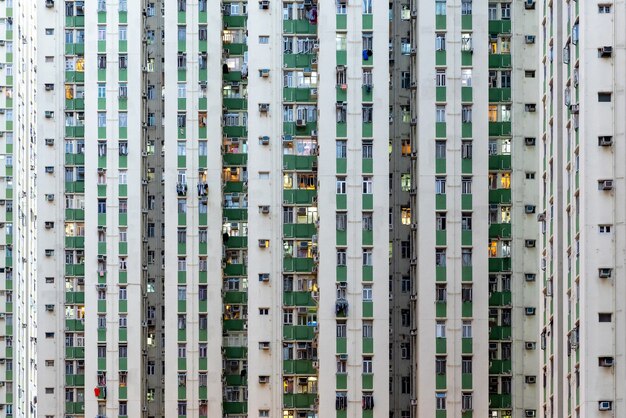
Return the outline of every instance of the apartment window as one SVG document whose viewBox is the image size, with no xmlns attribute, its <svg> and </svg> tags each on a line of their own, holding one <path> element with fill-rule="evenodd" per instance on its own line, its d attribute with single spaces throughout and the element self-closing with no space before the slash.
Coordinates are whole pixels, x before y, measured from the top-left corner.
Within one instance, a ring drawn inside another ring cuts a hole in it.
<svg viewBox="0 0 626 418">
<path fill-rule="evenodd" d="M 435 14 L 438 15 L 446 15 L 446 0 L 435 0 Z"/>
<path fill-rule="evenodd" d="M 435 180 L 435 193 L 438 194 L 445 194 L 446 190 L 446 181 L 445 177 L 436 177 Z"/>
<path fill-rule="evenodd" d="M 98 63 L 97 68 L 100 69 L 106 69 L 107 63 L 106 55 L 102 54 L 99 54 L 97 57 L 97 61 Z"/>
<path fill-rule="evenodd" d="M 362 298 L 363 296 L 363 301 L 372 301 L 373 299 L 373 294 L 372 285 L 370 284 L 364 284 L 363 287 Z"/>
<path fill-rule="evenodd" d="M 435 158 L 438 159 L 445 159 L 446 157 L 446 141 L 442 141 L 438 140 L 440 141 L 435 141 Z"/>
<path fill-rule="evenodd" d="M 269 315 L 269 308 L 259 308 L 259 315 Z"/>
<path fill-rule="evenodd" d="M 445 267 L 446 265 L 446 250 L 444 249 L 438 248 L 440 249 L 436 249 L 436 266 L 439 267 Z"/>
<path fill-rule="evenodd" d="M 119 68 L 122 69 L 127 69 L 128 67 L 128 56 L 125 54 L 120 54 L 118 58 L 119 58 Z"/>
<path fill-rule="evenodd" d="M 446 408 L 446 393 L 441 392 L 437 392 L 435 396 L 436 396 L 436 410 L 445 410 Z"/>
<path fill-rule="evenodd" d="M 472 338 L 472 326 L 471 321 L 463 321 L 462 324 L 462 338 Z"/>
<path fill-rule="evenodd" d="M 368 248 L 369 249 L 363 249 L 362 256 L 363 267 L 364 266 L 371 266 L 373 263 L 373 254 L 372 250 Z"/>
<path fill-rule="evenodd" d="M 346 266 L 347 254 L 345 249 L 338 249 L 337 252 L 337 266 Z"/>
<path fill-rule="evenodd" d="M 446 109 L 445 105 L 437 105 L 436 108 L 436 122 L 439 123 L 445 123 L 446 121 Z"/>
<path fill-rule="evenodd" d="M 467 411 L 473 410 L 472 394 L 468 392 L 463 392 L 462 395 L 462 410 Z"/>
<path fill-rule="evenodd" d="M 461 5 L 461 9 L 462 15 L 471 15 L 472 13 L 472 0 L 462 0 Z"/>
<path fill-rule="evenodd" d="M 336 193 L 339 194 L 346 194 L 347 188 L 346 181 L 345 177 L 337 177 L 336 184 Z"/>
<path fill-rule="evenodd" d="M 462 177 L 461 189 L 461 193 L 466 195 L 472 193 L 472 178 L 470 177 Z"/>
<path fill-rule="evenodd" d="M 401 241 L 401 258 L 403 259 L 407 259 L 411 257 L 411 252 L 410 241 Z"/>
<path fill-rule="evenodd" d="M 127 345 L 119 345 L 118 349 L 118 353 L 120 358 L 127 358 L 128 354 Z"/>
<path fill-rule="evenodd" d="M 610 233 L 611 231 L 611 225 L 599 225 L 599 232 L 602 233 Z"/>
<path fill-rule="evenodd" d="M 446 71 L 444 70 L 438 69 L 436 72 L 436 87 L 445 87 L 446 85 Z"/>
<path fill-rule="evenodd" d="M 473 298 L 473 289 L 471 284 L 462 284 L 462 293 L 461 291 L 462 302 L 472 302 Z"/>
<path fill-rule="evenodd" d="M 119 416 L 127 416 L 127 412 L 128 410 L 126 401 L 120 401 L 118 410 Z"/>
<path fill-rule="evenodd" d="M 470 33 L 463 33 L 461 37 L 461 51 L 471 51 L 473 50 L 472 41 L 472 37 Z"/>
<path fill-rule="evenodd" d="M 119 290 L 119 299 L 120 301 L 125 300 L 127 300 L 127 288 L 125 287 L 120 287 Z"/>
<path fill-rule="evenodd" d="M 436 51 L 445 51 L 446 47 L 446 37 L 445 33 L 437 33 L 436 36 L 435 43 L 435 47 Z"/>
<path fill-rule="evenodd" d="M 364 140 L 362 144 L 362 158 L 365 159 L 372 159 L 373 157 L 373 146 L 372 142 L 368 140 L 369 141 Z"/>
<path fill-rule="evenodd" d="M 127 326 L 127 315 L 124 315 L 120 314 L 119 319 L 119 327 L 122 328 L 126 328 Z"/>
<path fill-rule="evenodd" d="M 338 321 L 336 325 L 336 337 L 339 338 L 346 338 L 347 336 L 347 326 L 345 320 L 343 321 Z"/>
<path fill-rule="evenodd" d="M 501 19 L 505 20 L 509 20 L 511 17 L 511 4 L 509 3 L 500 3 L 501 11 Z"/>
<path fill-rule="evenodd" d="M 372 14 L 372 6 L 373 0 L 363 0 L 363 14 Z"/>
<path fill-rule="evenodd" d="M 410 276 L 403 276 L 401 279 L 401 291 L 402 293 L 406 293 L 410 292 L 411 288 L 411 283 Z"/>
<path fill-rule="evenodd" d="M 437 322 L 436 320 L 436 338 L 446 338 L 446 334 L 445 321 L 438 320 Z"/>
<path fill-rule="evenodd" d="M 346 230 L 347 222 L 347 214 L 344 212 L 338 212 L 340 213 L 336 213 L 336 229 L 339 231 L 344 231 Z"/>
<path fill-rule="evenodd" d="M 600 313 L 599 312 L 598 317 L 599 322 L 611 322 L 612 320 L 612 314 L 610 313 Z"/>
<path fill-rule="evenodd" d="M 471 374 L 472 372 L 472 357 L 471 357 L 466 356 L 462 357 L 462 374 Z"/>
<path fill-rule="evenodd" d="M 437 356 L 435 360 L 435 364 L 436 374 L 441 375 L 447 374 L 446 373 L 446 366 L 447 360 L 445 356 Z"/>
<path fill-rule="evenodd" d="M 436 293 L 435 297 L 435 301 L 439 303 L 445 303 L 447 299 L 447 291 L 446 284 L 436 284 L 436 288 L 435 289 Z"/>
<path fill-rule="evenodd" d="M 444 212 L 437 212 L 436 215 L 436 228 L 438 231 L 442 231 L 446 230 L 446 213 Z"/>
<path fill-rule="evenodd" d="M 463 140 L 461 146 L 461 153 L 462 159 L 470 159 L 472 158 L 473 150 L 472 142 L 471 141 L 467 141 Z"/>
<path fill-rule="evenodd" d="M 406 71 L 402 71 L 404 72 L 401 72 L 401 87 L 405 89 L 411 88 L 410 87 L 410 72 Z"/>
<path fill-rule="evenodd" d="M 367 104 L 369 105 L 363 105 L 362 108 L 362 122 L 365 123 L 372 123 L 373 119 L 373 105 Z"/>
<path fill-rule="evenodd" d="M 372 194 L 373 192 L 373 182 L 372 177 L 366 176 L 364 176 L 362 180 L 362 193 L 365 194 Z"/>
<path fill-rule="evenodd" d="M 468 267 L 472 266 L 472 249 L 470 248 L 463 248 L 462 251 L 462 266 L 464 267 Z"/>
<path fill-rule="evenodd" d="M 470 105 L 463 105 L 462 108 L 462 123 L 472 123 L 472 106 Z"/>
<path fill-rule="evenodd" d="M 373 361 L 372 357 L 368 356 L 364 356 L 363 359 L 363 374 L 372 374 L 373 372 Z"/>
<path fill-rule="evenodd" d="M 347 158 L 347 141 L 343 140 L 337 140 L 336 143 L 336 158 Z"/>
<path fill-rule="evenodd" d="M 598 5 L 598 13 L 603 14 L 607 14 L 611 13 L 611 5 L 609 4 L 602 4 Z"/>
<path fill-rule="evenodd" d="M 370 320 L 365 320 L 363 321 L 362 330 L 362 334 L 363 338 L 373 338 L 373 322 Z"/>
<path fill-rule="evenodd" d="M 472 83 L 473 73 L 472 69 L 462 69 L 461 72 L 461 79 L 462 87 L 472 87 Z"/>
<path fill-rule="evenodd" d="M 372 231 L 373 229 L 373 214 L 370 212 L 364 212 L 362 215 L 362 229 L 365 231 Z"/>
</svg>

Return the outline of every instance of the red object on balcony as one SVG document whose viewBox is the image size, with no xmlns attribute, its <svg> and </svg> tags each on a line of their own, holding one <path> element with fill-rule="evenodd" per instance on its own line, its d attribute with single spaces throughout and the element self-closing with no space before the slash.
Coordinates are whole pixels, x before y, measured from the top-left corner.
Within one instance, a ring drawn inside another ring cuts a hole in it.
<svg viewBox="0 0 626 418">
<path fill-rule="evenodd" d="M 99 387 L 95 387 L 94 390 L 94 394 L 97 398 L 98 397 L 100 396 L 101 390 Z"/>
</svg>

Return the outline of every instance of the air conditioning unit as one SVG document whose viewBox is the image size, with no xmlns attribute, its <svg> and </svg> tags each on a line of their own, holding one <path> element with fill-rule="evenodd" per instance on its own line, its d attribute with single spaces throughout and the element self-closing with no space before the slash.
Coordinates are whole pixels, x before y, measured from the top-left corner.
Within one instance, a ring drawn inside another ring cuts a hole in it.
<svg viewBox="0 0 626 418">
<path fill-rule="evenodd" d="M 45 173 L 50 174 L 54 173 L 54 166 L 46 166 L 45 169 Z"/>
<path fill-rule="evenodd" d="M 262 282 L 269 282 L 270 278 L 270 274 L 268 273 L 260 273 L 259 276 L 259 281 Z"/>
<path fill-rule="evenodd" d="M 318 95 L 318 89 L 316 88 L 312 88 L 310 91 L 310 96 L 316 98 Z"/>
<path fill-rule="evenodd" d="M 598 270 L 599 274 L 598 272 L 600 278 L 610 278 L 612 275 L 612 269 L 610 268 L 599 268 Z"/>
<path fill-rule="evenodd" d="M 46 311 L 54 311 L 54 305 L 52 304 L 46 304 L 45 307 Z"/>
<path fill-rule="evenodd" d="M 525 349 L 528 350 L 532 350 L 536 349 L 536 343 L 534 342 L 527 342 L 529 341 L 525 342 Z"/>
<path fill-rule="evenodd" d="M 534 282 L 536 279 L 536 274 L 532 273 L 526 273 L 525 276 L 525 281 L 532 282 Z"/>
<path fill-rule="evenodd" d="M 296 126 L 301 127 L 307 126 L 306 125 L 306 121 L 303 119 L 297 119 L 296 122 Z"/>
<path fill-rule="evenodd" d="M 45 144 L 49 146 L 55 145 L 54 144 L 54 139 L 52 138 L 46 138 L 45 140 Z"/>
<path fill-rule="evenodd" d="M 600 357 L 599 360 L 599 366 L 602 367 L 612 367 L 614 364 L 614 358 L 612 357 Z"/>
<path fill-rule="evenodd" d="M 535 384 L 536 382 L 536 376 L 532 375 L 528 375 L 530 376 L 525 376 L 525 382 L 528 384 Z"/>
<path fill-rule="evenodd" d="M 269 214 L 270 212 L 270 206 L 266 205 L 263 205 L 259 206 L 259 212 L 263 214 Z"/>
<path fill-rule="evenodd" d="M 533 35 L 527 35 L 526 34 L 525 39 L 526 44 L 534 44 L 535 42 L 535 38 L 537 38 Z"/>
<path fill-rule="evenodd" d="M 54 250 L 52 249 L 46 249 L 45 251 L 45 255 L 46 257 L 50 257 L 53 256 L 54 252 Z"/>
<path fill-rule="evenodd" d="M 51 8 L 54 7 L 54 0 L 47 0 L 45 1 L 45 5 L 47 8 Z"/>
<path fill-rule="evenodd" d="M 45 196 L 47 201 L 54 201 L 54 194 L 46 194 Z"/>
<path fill-rule="evenodd" d="M 45 224 L 45 228 L 48 229 L 52 229 L 54 226 L 54 222 L 50 221 L 46 221 Z"/>
<path fill-rule="evenodd" d="M 612 56 L 613 48 L 612 46 L 604 46 L 598 49 L 598 56 L 603 58 L 610 57 Z"/>
<path fill-rule="evenodd" d="M 598 404 L 598 410 L 603 411 L 607 411 L 612 410 L 612 401 L 599 401 Z"/>
<path fill-rule="evenodd" d="M 50 83 L 46 83 L 45 85 L 45 89 L 46 91 L 50 91 L 54 90 L 54 84 Z"/>
<path fill-rule="evenodd" d="M 528 9 L 534 9 L 535 7 L 535 0 L 525 0 L 525 8 Z"/>
<path fill-rule="evenodd" d="M 347 360 L 348 358 L 348 354 L 344 353 L 343 354 L 339 354 L 339 356 L 338 356 L 340 360 Z"/>
<path fill-rule="evenodd" d="M 526 240 L 525 241 L 525 247 L 528 248 L 534 248 L 536 245 L 536 240 L 528 239 Z"/>
<path fill-rule="evenodd" d="M 270 144 L 270 140 L 269 136 L 260 136 L 259 139 L 259 143 L 262 145 L 268 145 Z"/>
<path fill-rule="evenodd" d="M 269 103 L 260 103 L 259 106 L 259 111 L 262 113 L 267 113 L 269 111 L 269 107 L 270 107 Z"/>
<path fill-rule="evenodd" d="M 270 342 L 268 341 L 263 341 L 259 342 L 259 349 L 264 350 L 269 350 L 270 348 Z"/>
<path fill-rule="evenodd" d="M 525 417 L 536 417 L 536 410 L 526 409 L 525 412 Z"/>
<path fill-rule="evenodd" d="M 530 214 L 531 214 L 535 213 L 536 207 L 535 205 L 525 205 L 525 213 Z"/>
<path fill-rule="evenodd" d="M 525 145 L 529 146 L 533 146 L 536 145 L 536 138 L 532 137 L 525 137 Z"/>
<path fill-rule="evenodd" d="M 612 190 L 613 188 L 613 180 L 611 179 L 605 179 L 603 180 L 598 180 L 598 189 L 601 190 L 605 191 Z"/>
<path fill-rule="evenodd" d="M 598 137 L 598 145 L 601 146 L 611 146 L 613 143 L 613 137 L 611 136 L 602 136 Z"/>
<path fill-rule="evenodd" d="M 531 307 L 526 307 L 525 310 L 525 315 L 526 315 L 530 316 L 535 315 L 536 309 L 537 308 Z"/>
<path fill-rule="evenodd" d="M 269 9 L 269 0 L 259 0 L 259 8 L 263 10 L 265 10 Z"/>
<path fill-rule="evenodd" d="M 50 119 L 54 117 L 54 112 L 52 111 L 45 111 L 44 114 L 45 118 Z M 3 113 L 4 113 L 4 109 L 0 109 L 0 114 Z"/>
<path fill-rule="evenodd" d="M 536 104 L 526 104 L 525 106 L 525 110 L 528 112 L 536 112 Z"/>
</svg>

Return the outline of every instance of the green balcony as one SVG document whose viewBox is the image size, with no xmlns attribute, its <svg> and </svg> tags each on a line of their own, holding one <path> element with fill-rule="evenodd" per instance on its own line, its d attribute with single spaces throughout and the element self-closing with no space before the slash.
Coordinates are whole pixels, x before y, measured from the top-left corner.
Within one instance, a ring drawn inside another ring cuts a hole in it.
<svg viewBox="0 0 626 418">
<path fill-rule="evenodd" d="M 473 339 L 471 338 L 462 338 L 461 341 L 462 345 L 461 343 L 462 353 L 465 354 L 471 354 L 473 351 Z"/>
<path fill-rule="evenodd" d="M 489 306 L 510 306 L 512 303 L 512 295 L 510 291 L 508 292 L 494 292 L 490 294 L 489 301 Z"/>
<path fill-rule="evenodd" d="M 436 87 L 436 101 L 441 102 L 445 102 L 446 100 L 446 87 Z"/>
<path fill-rule="evenodd" d="M 65 324 L 66 328 L 70 331 L 84 331 L 84 323 L 82 320 L 72 319 L 66 319 Z"/>
<path fill-rule="evenodd" d="M 435 134 L 437 138 L 445 138 L 447 134 L 447 130 L 446 123 L 444 122 L 436 122 L 435 125 Z"/>
<path fill-rule="evenodd" d="M 493 189 L 489 191 L 489 204 L 511 204 L 511 189 Z"/>
<path fill-rule="evenodd" d="M 66 235 L 65 240 L 65 247 L 68 248 L 72 248 L 83 249 L 84 247 L 84 237 L 67 237 Z"/>
<path fill-rule="evenodd" d="M 232 319 L 230 320 L 224 320 L 222 326 L 224 331 L 243 331 L 245 326 L 246 321 L 244 320 L 236 319 Z"/>
<path fill-rule="evenodd" d="M 511 373 L 512 368 L 512 364 L 511 360 L 499 360 L 495 359 L 490 361 L 489 374 L 507 374 Z"/>
<path fill-rule="evenodd" d="M 70 375 L 66 374 L 65 377 L 65 382 L 66 386 L 84 386 L 85 379 L 83 375 L 74 374 L 76 375 Z"/>
<path fill-rule="evenodd" d="M 444 374 L 437 374 L 435 380 L 435 389 L 440 390 L 445 390 L 446 388 L 446 375 Z"/>
<path fill-rule="evenodd" d="M 292 374 L 303 375 L 313 375 L 317 373 L 317 369 L 313 367 L 313 360 L 283 360 L 283 373 L 288 375 Z"/>
<path fill-rule="evenodd" d="M 492 326 L 489 333 L 489 339 L 492 340 L 510 340 L 512 335 L 510 326 Z"/>
<path fill-rule="evenodd" d="M 446 244 L 446 230 L 437 230 L 436 233 L 436 245 L 441 246 L 445 246 Z"/>
<path fill-rule="evenodd" d="M 316 307 L 316 301 L 311 297 L 311 292 L 302 291 L 298 292 L 283 292 L 283 306 L 305 306 Z"/>
<path fill-rule="evenodd" d="M 445 210 L 446 208 L 446 195 L 444 194 L 436 194 L 435 197 L 435 206 L 436 210 Z"/>
<path fill-rule="evenodd" d="M 368 158 L 364 158 L 363 160 L 362 158 L 362 171 L 364 174 L 367 173 L 373 173 L 373 159 Z M 343 160 L 346 161 L 347 163 L 347 160 Z"/>
<path fill-rule="evenodd" d="M 247 413 L 247 403 L 245 402 L 223 402 L 223 412 L 226 414 L 243 414 Z M 186 416 L 180 416 L 177 418 L 183 418 Z"/>
<path fill-rule="evenodd" d="M 511 33 L 511 20 L 489 20 L 488 25 L 488 30 L 490 34 L 506 34 Z"/>
<path fill-rule="evenodd" d="M 283 170 L 293 170 L 312 171 L 316 168 L 317 164 L 317 156 L 310 156 L 288 155 L 283 155 Z"/>
<path fill-rule="evenodd" d="M 231 43 L 227 44 L 223 44 L 224 49 L 229 51 L 229 56 L 242 56 L 247 50 L 248 49 L 246 44 L 240 43 Z"/>
<path fill-rule="evenodd" d="M 245 359 L 247 356 L 247 347 L 224 347 L 224 354 L 227 359 Z"/>
<path fill-rule="evenodd" d="M 223 270 L 223 274 L 226 276 L 245 276 L 247 273 L 247 265 L 245 264 L 227 264 Z"/>
<path fill-rule="evenodd" d="M 297 120 L 296 122 L 283 122 L 283 132 L 285 135 L 306 136 L 311 136 L 313 131 L 317 130 L 317 122 L 306 122 L 298 124 Z"/>
<path fill-rule="evenodd" d="M 224 99 L 223 97 L 223 106 L 226 107 L 229 111 L 234 110 L 243 110 L 247 109 L 247 104 L 248 102 L 246 98 L 229 98 L 225 97 Z"/>
<path fill-rule="evenodd" d="M 244 182 L 239 182 L 227 181 L 225 184 L 223 192 L 226 193 L 239 193 L 244 192 L 246 186 Z"/>
<path fill-rule="evenodd" d="M 445 354 L 447 350 L 446 345 L 446 338 L 436 338 L 436 346 L 435 346 L 437 355 L 438 354 Z"/>
<path fill-rule="evenodd" d="M 448 304 L 439 302 L 435 304 L 435 314 L 437 318 L 445 318 L 447 315 L 447 305 Z"/>
<path fill-rule="evenodd" d="M 463 318 L 468 318 L 473 316 L 473 304 L 470 302 L 462 302 L 461 309 L 461 314 Z"/>
<path fill-rule="evenodd" d="M 438 30 L 445 30 L 446 28 L 446 23 L 447 15 L 443 14 L 444 15 L 438 14 L 435 17 L 435 29 Z"/>
<path fill-rule="evenodd" d="M 372 230 L 363 230 L 362 233 L 362 245 L 367 245 L 365 246 L 374 245 L 373 232 Z"/>
<path fill-rule="evenodd" d="M 247 303 L 247 292 L 240 292 L 228 291 L 224 293 L 224 303 L 231 304 L 243 304 Z"/>
<path fill-rule="evenodd" d="M 311 238 L 317 231 L 316 225 L 312 223 L 309 224 L 303 223 L 299 224 L 283 224 L 283 237 L 288 238 Z"/>
<path fill-rule="evenodd" d="M 510 154 L 508 155 L 493 155 L 489 156 L 489 170 L 511 170 L 512 166 L 512 159 Z"/>
<path fill-rule="evenodd" d="M 339 65 L 347 65 L 347 51 L 345 50 L 339 50 L 337 51 L 336 52 L 336 64 Z"/>
<path fill-rule="evenodd" d="M 84 193 L 85 188 L 85 184 L 84 181 L 75 181 L 71 182 L 65 182 L 65 191 L 68 193 Z"/>
<path fill-rule="evenodd" d="M 246 209 L 228 208 L 224 208 L 223 211 L 223 217 L 227 219 L 229 220 L 227 221 L 246 221 L 248 217 L 248 210 Z"/>
<path fill-rule="evenodd" d="M 297 189 L 284 189 L 283 192 L 283 200 L 285 204 L 298 204 L 311 205 L 314 199 L 317 195 L 317 190 Z"/>
<path fill-rule="evenodd" d="M 315 264 L 313 258 L 285 257 L 283 260 L 283 271 L 288 272 L 312 272 L 313 268 Z"/>
<path fill-rule="evenodd" d="M 294 68 L 311 69 L 312 65 L 312 61 L 317 58 L 317 54 L 283 54 L 283 64 L 285 68 Z"/>
<path fill-rule="evenodd" d="M 435 172 L 438 174 L 444 174 L 446 171 L 446 159 L 444 158 L 436 158 L 435 161 Z"/>
<path fill-rule="evenodd" d="M 491 224 L 489 227 L 489 238 L 510 238 L 512 233 L 512 228 L 510 223 L 505 223 L 501 224 Z"/>
<path fill-rule="evenodd" d="M 248 240 L 246 236 L 230 236 L 223 244 L 229 249 L 237 249 L 246 248 Z M 207 243 L 200 243 L 200 253 L 207 253 L 208 248 Z"/>
<path fill-rule="evenodd" d="M 512 404 L 512 395 L 508 394 L 489 394 L 489 405 L 491 409 L 496 409 L 511 408 Z"/>
<path fill-rule="evenodd" d="M 461 29 L 464 31 L 471 31 L 472 29 L 472 16 L 473 15 L 470 14 L 466 15 L 462 15 L 461 18 Z"/>
<path fill-rule="evenodd" d="M 347 85 L 344 85 L 346 88 L 342 88 L 344 87 L 338 85 L 336 88 L 336 101 L 339 102 L 343 102 L 347 101 L 347 91 Z"/>
<path fill-rule="evenodd" d="M 84 293 L 85 292 L 69 292 L 69 291 L 65 293 L 65 299 L 66 303 L 71 304 L 83 304 L 85 300 Z"/>
<path fill-rule="evenodd" d="M 343 30 L 347 29 L 347 15 L 345 14 L 337 14 L 336 17 L 336 29 L 339 30 Z"/>
<path fill-rule="evenodd" d="M 489 68 L 511 68 L 511 54 L 489 54 Z"/>
<path fill-rule="evenodd" d="M 442 281 L 446 281 L 446 276 L 447 272 L 446 267 L 440 266 L 436 266 L 435 269 L 436 277 L 436 281 L 440 282 Z"/>
<path fill-rule="evenodd" d="M 223 81 L 232 82 L 241 82 L 242 80 L 242 75 L 241 71 L 230 71 L 227 73 L 223 73 L 222 77 Z"/>
<path fill-rule="evenodd" d="M 489 102 L 511 102 L 511 88 L 489 88 Z"/>
<path fill-rule="evenodd" d="M 444 50 L 437 50 L 435 53 L 435 64 L 438 66 L 442 66 L 446 65 L 446 51 Z"/>
<path fill-rule="evenodd" d="M 504 257 L 502 258 L 489 258 L 489 272 L 496 272 L 511 271 L 511 257 Z"/>
<path fill-rule="evenodd" d="M 313 326 L 300 325 L 296 326 L 290 325 L 283 325 L 283 339 L 288 340 L 297 340 L 310 341 L 314 339 L 315 335 L 315 331 Z"/>
<path fill-rule="evenodd" d="M 70 276 L 84 276 L 85 269 L 84 268 L 84 264 L 66 264 L 65 267 L 65 275 Z"/>
<path fill-rule="evenodd" d="M 283 408 L 294 408 L 309 409 L 312 404 L 313 406 L 318 395 L 315 393 L 301 393 L 299 394 L 283 394 Z"/>
<path fill-rule="evenodd" d="M 337 122 L 336 125 L 336 136 L 340 138 L 348 137 L 347 136 L 347 123 L 343 122 Z"/>
<path fill-rule="evenodd" d="M 234 28 L 245 28 L 247 20 L 247 16 L 237 15 L 232 15 L 230 16 L 224 15 L 222 16 L 224 27 L 225 29 Z"/>
</svg>

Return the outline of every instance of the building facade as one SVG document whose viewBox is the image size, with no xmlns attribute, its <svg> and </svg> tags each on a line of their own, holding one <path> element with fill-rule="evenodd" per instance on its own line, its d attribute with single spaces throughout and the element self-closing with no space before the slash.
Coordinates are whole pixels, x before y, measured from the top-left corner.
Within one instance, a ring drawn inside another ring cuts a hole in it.
<svg viewBox="0 0 626 418">
<path fill-rule="evenodd" d="M 330 415 L 371 417 L 389 408 L 386 379 L 388 366 L 388 240 L 388 90 L 389 75 L 387 58 L 388 10 L 360 0 L 327 4 L 312 2 L 132 1 L 48 1 L 38 9 L 38 109 L 47 116 L 38 120 L 38 181 L 38 232 L 39 305 L 52 308 L 37 311 L 39 417 L 118 416 L 278 416 L 298 418 Z"/>
<path fill-rule="evenodd" d="M 540 37 L 542 49 L 540 75 L 542 96 L 540 149 L 542 176 L 540 221 L 542 226 L 541 255 L 541 284 L 543 300 L 541 312 L 541 346 L 544 351 L 540 364 L 543 389 L 540 404 L 542 416 L 598 417 L 623 415 L 625 408 L 623 396 L 626 369 L 622 363 L 624 340 L 623 289 L 624 263 L 624 208 L 622 204 L 624 190 L 623 137 L 624 77 L 619 73 L 624 64 L 624 52 L 619 46 L 624 40 L 623 26 L 625 2 L 589 3 L 575 2 L 537 3 L 542 16 Z"/>
</svg>

